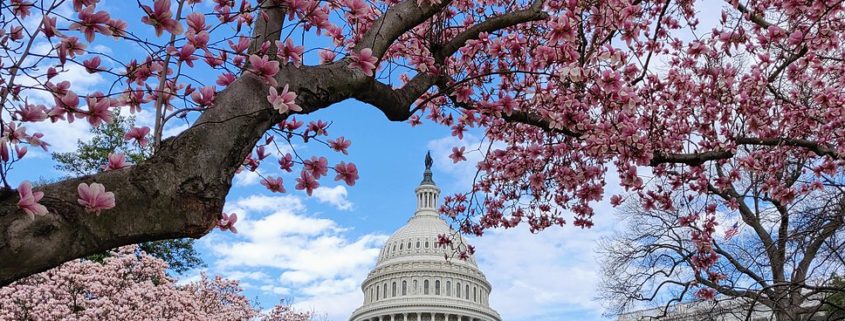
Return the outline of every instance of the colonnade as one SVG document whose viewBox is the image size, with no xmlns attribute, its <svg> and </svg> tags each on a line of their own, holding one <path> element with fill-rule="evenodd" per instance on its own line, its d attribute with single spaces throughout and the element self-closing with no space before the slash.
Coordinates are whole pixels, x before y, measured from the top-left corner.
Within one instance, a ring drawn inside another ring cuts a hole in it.
<svg viewBox="0 0 845 321">
<path fill-rule="evenodd" d="M 404 313 L 400 314 L 377 316 L 366 319 L 362 319 L 361 321 L 487 321 L 483 319 L 467 316 L 463 316 L 455 314 L 435 313 Z"/>
</svg>

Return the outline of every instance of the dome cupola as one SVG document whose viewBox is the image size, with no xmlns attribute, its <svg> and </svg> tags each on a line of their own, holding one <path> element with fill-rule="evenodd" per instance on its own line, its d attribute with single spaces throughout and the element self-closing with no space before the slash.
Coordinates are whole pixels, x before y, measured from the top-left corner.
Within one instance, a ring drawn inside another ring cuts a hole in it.
<svg viewBox="0 0 845 321">
<path fill-rule="evenodd" d="M 428 153 L 425 160 L 426 166 L 422 181 L 416 189 L 416 211 L 409 221 L 389 238 L 382 249 L 376 265 L 361 285 L 365 298 L 362 306 L 353 312 L 350 321 L 501 321 L 500 315 L 488 306 L 491 286 L 477 266 L 473 255 L 464 260 L 447 258 L 454 255 L 452 248 L 437 247 L 438 235 L 450 235 L 456 238 L 455 243 L 464 243 L 463 237 L 453 231 L 437 212 L 440 190 L 434 182 L 431 171 L 432 159 Z"/>
</svg>

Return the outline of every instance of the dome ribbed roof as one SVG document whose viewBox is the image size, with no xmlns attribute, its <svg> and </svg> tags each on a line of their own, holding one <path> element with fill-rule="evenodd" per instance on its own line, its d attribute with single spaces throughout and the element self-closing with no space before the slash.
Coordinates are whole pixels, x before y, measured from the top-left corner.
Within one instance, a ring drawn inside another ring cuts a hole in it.
<svg viewBox="0 0 845 321">
<path fill-rule="evenodd" d="M 444 256 L 452 257 L 457 252 L 450 246 L 437 246 L 438 235 L 446 235 L 454 238 L 452 242 L 456 246 L 465 240 L 454 232 L 446 222 L 437 216 L 425 213 L 429 215 L 418 214 L 410 219 L 407 224 L 396 231 L 386 242 L 379 257 L 377 266 L 392 262 L 387 261 L 400 260 L 404 261 L 411 260 L 415 261 L 426 260 L 445 260 Z M 465 262 L 476 266 L 474 257 L 470 256 Z M 457 257 L 449 260 L 460 261 Z"/>
</svg>

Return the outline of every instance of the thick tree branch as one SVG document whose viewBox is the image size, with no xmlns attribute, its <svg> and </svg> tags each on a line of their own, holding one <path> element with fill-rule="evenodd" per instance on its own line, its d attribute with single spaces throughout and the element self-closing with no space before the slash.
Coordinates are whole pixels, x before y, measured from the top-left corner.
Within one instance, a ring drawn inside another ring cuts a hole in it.
<svg viewBox="0 0 845 321">
<path fill-rule="evenodd" d="M 807 247 L 803 254 L 803 256 L 793 272 L 792 282 L 804 283 L 811 266 L 821 248 L 829 239 L 831 237 L 845 225 L 845 214 L 842 207 L 842 204 L 839 204 L 832 214 L 829 222 L 822 227 L 818 234 Z"/>
<path fill-rule="evenodd" d="M 765 29 L 772 25 L 770 22 L 766 21 L 764 17 L 753 13 L 743 4 L 739 1 L 736 1 L 736 9 L 743 14 L 748 16 L 749 20 L 757 25 L 762 28 Z M 735 2 L 733 1 L 727 1 L 730 2 Z"/>
<path fill-rule="evenodd" d="M 358 51 L 367 48 L 371 48 L 375 57 L 382 57 L 390 46 L 403 34 L 422 23 L 450 4 L 451 0 L 447 1 L 445 0 L 438 4 L 433 5 L 426 3 L 421 5 L 415 0 L 406 0 L 392 6 L 374 22 L 370 30 L 365 33 L 353 50 Z"/>
<path fill-rule="evenodd" d="M 261 46 L 265 42 L 271 43 L 271 50 L 267 50 L 270 55 L 275 55 L 275 45 L 273 41 L 280 40 L 282 26 L 285 19 L 286 8 L 284 7 L 275 0 L 264 0 L 259 3 L 260 11 L 256 19 L 256 24 L 253 30 L 252 39 L 248 52 L 253 53 L 258 52 Z"/>
<path fill-rule="evenodd" d="M 436 83 L 440 77 L 426 73 L 420 73 L 412 78 L 406 85 L 399 89 L 395 89 L 374 79 L 370 79 L 366 89 L 357 93 L 355 98 L 373 105 L 384 113 L 390 120 L 399 121 L 407 120 L 412 114 L 410 107 L 413 103 L 417 99 Z M 548 14 L 542 11 L 543 0 L 535 0 L 532 5 L 525 9 L 511 12 L 491 18 L 472 26 L 456 36 L 443 46 L 433 52 L 436 61 L 442 63 L 450 56 L 454 54 L 470 40 L 477 39 L 481 33 L 496 31 L 528 22 L 548 19 Z"/>
<path fill-rule="evenodd" d="M 734 139 L 735 145 L 744 145 L 767 146 L 773 147 L 778 146 L 798 147 L 807 149 L 819 156 L 827 156 L 836 159 L 840 159 L 843 157 L 832 148 L 824 144 L 805 139 L 795 138 L 766 138 L 744 137 L 738 137 Z M 735 156 L 735 152 L 724 150 L 709 151 L 694 153 L 668 153 L 656 152 L 651 161 L 650 165 L 654 166 L 665 163 L 679 163 L 694 166 L 700 165 L 708 161 L 729 159 Z"/>
<path fill-rule="evenodd" d="M 203 113 L 193 126 L 176 137 L 163 141 L 158 151 L 148 160 L 128 169 L 110 171 L 36 187 L 46 195 L 42 202 L 49 210 L 49 214 L 31 220 L 16 207 L 17 193 L 8 192 L 0 198 L 0 287 L 19 278 L 48 269 L 69 260 L 114 248 L 118 246 L 146 241 L 180 237 L 199 237 L 209 232 L 214 226 L 221 211 L 235 171 L 263 133 L 282 117 L 266 103 L 266 87 L 255 77 L 246 75 L 219 94 L 214 107 Z M 98 215 L 86 212 L 77 203 L 77 184 L 99 182 L 116 195 L 116 207 Z"/>
</svg>

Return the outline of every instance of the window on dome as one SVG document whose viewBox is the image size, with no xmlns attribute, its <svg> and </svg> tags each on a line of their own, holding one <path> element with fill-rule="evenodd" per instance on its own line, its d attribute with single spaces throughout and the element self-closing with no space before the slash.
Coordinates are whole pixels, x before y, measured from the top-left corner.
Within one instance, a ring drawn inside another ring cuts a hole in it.
<svg viewBox="0 0 845 321">
<path fill-rule="evenodd" d="M 407 283 L 406 281 L 402 281 L 402 296 L 407 295 Z"/>
<path fill-rule="evenodd" d="M 419 281 L 415 280 L 413 282 L 413 294 L 417 294 L 419 292 L 418 289 L 418 282 Z"/>
<path fill-rule="evenodd" d="M 376 289 L 376 300 L 379 300 L 380 298 L 380 288 L 377 284 Z"/>
<path fill-rule="evenodd" d="M 383 297 L 385 300 L 388 296 L 388 287 L 386 281 L 383 285 Z"/>
<path fill-rule="evenodd" d="M 391 296 L 394 297 L 397 295 L 397 286 L 396 282 L 393 282 L 392 285 L 392 292 Z"/>
<path fill-rule="evenodd" d="M 410 250 L 412 248 L 410 239 L 407 246 L 407 248 Z"/>
<path fill-rule="evenodd" d="M 418 248 L 419 250 L 420 246 L 420 241 L 417 241 L 416 244 L 416 248 Z"/>
<path fill-rule="evenodd" d="M 400 251 L 403 250 L 404 244 L 405 243 L 400 243 L 400 248 L 399 246 Z"/>
<path fill-rule="evenodd" d="M 370 299 L 370 303 L 371 302 L 375 301 L 373 300 L 374 296 L 374 290 L 375 289 L 371 288 L 371 291 L 369 299 Z"/>
<path fill-rule="evenodd" d="M 424 280 L 424 295 L 428 295 L 429 293 L 429 282 L 428 280 Z"/>
<path fill-rule="evenodd" d="M 446 281 L 446 296 L 451 296 L 451 281 Z"/>
<path fill-rule="evenodd" d="M 469 285 L 466 285 L 465 288 L 465 299 L 469 300 Z"/>
<path fill-rule="evenodd" d="M 440 295 L 440 282 L 441 281 L 437 280 L 435 282 L 435 295 Z"/>
<path fill-rule="evenodd" d="M 424 245 L 426 247 L 424 248 L 429 248 L 429 243 L 427 240 Z"/>
<path fill-rule="evenodd" d="M 477 288 L 475 287 L 473 287 L 473 301 L 476 302 L 477 302 Z"/>
<path fill-rule="evenodd" d="M 456 296 L 460 298 L 461 296 L 461 286 L 460 282 L 457 282 L 456 292 Z"/>
</svg>

